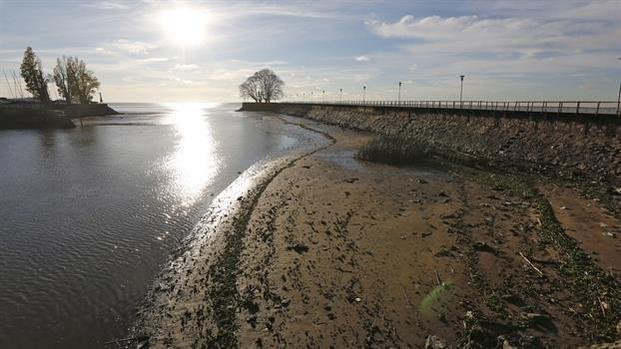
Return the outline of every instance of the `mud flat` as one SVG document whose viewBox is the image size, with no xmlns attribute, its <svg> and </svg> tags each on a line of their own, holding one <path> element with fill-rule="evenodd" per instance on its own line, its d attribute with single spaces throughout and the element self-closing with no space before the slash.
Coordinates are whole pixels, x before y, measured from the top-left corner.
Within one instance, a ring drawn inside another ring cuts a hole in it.
<svg viewBox="0 0 621 349">
<path fill-rule="evenodd" d="M 305 119 L 273 115 L 277 118 L 326 135 L 326 145 L 274 161 L 245 173 L 221 195 L 182 250 L 177 253 L 153 287 L 135 334 L 153 347 L 429 347 L 572 347 L 615 341 L 620 337 L 621 223 L 619 214 L 606 208 L 601 202 L 584 196 L 575 186 L 540 177 L 495 172 L 435 159 L 420 165 L 399 167 L 356 161 L 355 152 L 373 136 L 368 133 L 346 130 Z"/>
</svg>

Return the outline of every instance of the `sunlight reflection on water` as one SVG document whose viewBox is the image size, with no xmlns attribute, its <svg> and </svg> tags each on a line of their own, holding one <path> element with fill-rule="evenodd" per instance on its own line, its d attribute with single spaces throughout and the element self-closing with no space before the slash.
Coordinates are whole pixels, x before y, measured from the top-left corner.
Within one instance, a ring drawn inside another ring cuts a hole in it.
<svg viewBox="0 0 621 349">
<path fill-rule="evenodd" d="M 218 174 L 222 166 L 222 160 L 217 149 L 218 145 L 213 136 L 209 118 L 205 117 L 209 114 L 209 109 L 215 107 L 215 104 L 197 103 L 176 103 L 169 106 L 174 109 L 169 119 L 180 136 L 174 152 L 167 161 L 166 165 L 173 177 L 170 190 L 172 194 L 178 197 L 183 209 L 192 205 L 199 199 L 203 191 L 213 180 Z"/>
</svg>

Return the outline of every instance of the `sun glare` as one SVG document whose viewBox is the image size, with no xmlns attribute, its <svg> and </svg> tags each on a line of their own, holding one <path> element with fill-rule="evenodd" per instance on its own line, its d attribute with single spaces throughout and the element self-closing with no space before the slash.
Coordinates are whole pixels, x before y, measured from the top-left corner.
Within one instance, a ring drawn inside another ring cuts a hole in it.
<svg viewBox="0 0 621 349">
<path fill-rule="evenodd" d="M 180 7 L 162 11 L 158 17 L 159 23 L 167 38 L 169 40 L 175 44 L 185 47 L 194 46 L 201 44 L 205 38 L 207 22 L 207 13 L 204 9 L 184 7 Z"/>
</svg>

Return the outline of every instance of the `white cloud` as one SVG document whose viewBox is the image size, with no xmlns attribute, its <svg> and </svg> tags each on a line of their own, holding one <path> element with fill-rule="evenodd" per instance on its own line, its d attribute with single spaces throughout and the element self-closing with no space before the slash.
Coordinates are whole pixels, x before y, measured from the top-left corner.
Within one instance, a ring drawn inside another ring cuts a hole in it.
<svg viewBox="0 0 621 349">
<path fill-rule="evenodd" d="M 198 69 L 198 66 L 195 64 L 175 64 L 175 67 L 174 65 L 173 70 L 182 71 L 190 71 Z"/>
<path fill-rule="evenodd" d="M 424 51 L 428 51 L 459 54 L 463 52 L 505 54 L 515 52 L 530 56 L 545 52 L 568 53 L 587 50 L 619 48 L 618 38 L 621 33 L 621 25 L 616 21 L 599 20 L 595 18 L 583 19 L 570 18 L 568 13 L 559 13 L 557 17 L 552 17 L 543 19 L 534 17 L 484 18 L 477 16 L 448 17 L 432 16 L 418 19 L 411 15 L 407 15 L 395 22 L 386 22 L 375 20 L 365 22 L 372 32 L 382 37 L 391 38 L 409 38 L 418 41 L 411 47 L 417 47 Z M 600 14 L 605 19 L 609 14 Z"/>
<path fill-rule="evenodd" d="M 130 7 L 126 4 L 128 3 L 124 3 L 113 1 L 99 1 L 87 5 L 87 6 L 103 10 L 122 10 L 127 9 Z"/>
<path fill-rule="evenodd" d="M 355 60 L 361 62 L 367 62 L 371 60 L 370 56 L 362 55 L 360 56 L 355 57 Z"/>
<path fill-rule="evenodd" d="M 150 50 L 157 48 L 157 45 L 145 42 L 139 41 L 132 41 L 124 39 L 120 39 L 113 42 L 108 45 L 109 49 L 121 51 L 132 54 L 139 55 L 148 55 Z"/>
</svg>

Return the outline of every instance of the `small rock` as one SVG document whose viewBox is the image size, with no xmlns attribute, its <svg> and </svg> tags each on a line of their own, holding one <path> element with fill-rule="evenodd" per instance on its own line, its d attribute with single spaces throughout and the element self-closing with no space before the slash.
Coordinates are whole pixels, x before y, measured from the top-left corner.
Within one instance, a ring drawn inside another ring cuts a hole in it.
<svg viewBox="0 0 621 349">
<path fill-rule="evenodd" d="M 473 247 L 477 250 L 491 253 L 495 253 L 496 251 L 497 250 L 485 242 L 481 241 L 476 241 Z"/>
<path fill-rule="evenodd" d="M 300 243 L 296 243 L 296 244 L 288 246 L 287 249 L 289 250 L 293 250 L 298 253 L 301 254 L 308 252 L 309 248 L 309 247 L 305 245 Z"/>
<path fill-rule="evenodd" d="M 360 297 L 356 297 L 354 300 L 357 302 L 361 302 L 361 298 Z"/>
<path fill-rule="evenodd" d="M 432 335 L 427 337 L 424 348 L 427 349 L 444 349 L 446 346 L 443 340 L 437 336 L 436 335 Z"/>
<path fill-rule="evenodd" d="M 517 347 L 513 346 L 505 339 L 503 342 L 502 349 L 517 349 Z"/>
</svg>

